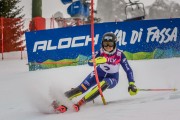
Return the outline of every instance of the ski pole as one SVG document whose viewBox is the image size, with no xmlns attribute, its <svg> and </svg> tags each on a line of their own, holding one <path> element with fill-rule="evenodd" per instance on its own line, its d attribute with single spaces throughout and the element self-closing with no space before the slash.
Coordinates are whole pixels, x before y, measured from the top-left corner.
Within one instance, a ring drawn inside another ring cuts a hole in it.
<svg viewBox="0 0 180 120">
<path fill-rule="evenodd" d="M 179 89 L 174 88 L 172 89 L 137 89 L 140 91 L 177 91 Z"/>
</svg>

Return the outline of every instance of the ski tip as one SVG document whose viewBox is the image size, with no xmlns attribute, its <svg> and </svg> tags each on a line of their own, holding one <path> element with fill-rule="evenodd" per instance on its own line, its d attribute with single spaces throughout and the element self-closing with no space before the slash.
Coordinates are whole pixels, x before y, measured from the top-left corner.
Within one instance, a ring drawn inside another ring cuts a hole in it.
<svg viewBox="0 0 180 120">
<path fill-rule="evenodd" d="M 74 104 L 73 107 L 76 112 L 77 112 L 81 109 L 80 108 L 78 104 Z"/>
<path fill-rule="evenodd" d="M 56 111 L 60 111 L 58 112 L 63 113 L 67 111 L 67 107 L 63 105 L 60 105 L 57 109 L 56 107 Z"/>
</svg>

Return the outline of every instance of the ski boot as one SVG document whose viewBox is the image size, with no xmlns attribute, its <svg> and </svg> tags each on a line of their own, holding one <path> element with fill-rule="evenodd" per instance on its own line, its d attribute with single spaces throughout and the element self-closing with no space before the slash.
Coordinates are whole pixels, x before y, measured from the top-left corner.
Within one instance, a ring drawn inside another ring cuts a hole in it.
<svg viewBox="0 0 180 120">
<path fill-rule="evenodd" d="M 65 96 L 71 100 L 75 97 L 76 97 L 82 94 L 82 92 L 80 88 L 76 87 L 77 88 L 72 88 L 72 89 L 64 93 Z"/>
</svg>

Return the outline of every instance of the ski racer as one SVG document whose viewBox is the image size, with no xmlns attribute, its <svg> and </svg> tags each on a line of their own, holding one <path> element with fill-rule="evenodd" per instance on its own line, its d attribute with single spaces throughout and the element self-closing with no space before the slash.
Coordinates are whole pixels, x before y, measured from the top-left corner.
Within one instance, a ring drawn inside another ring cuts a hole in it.
<svg viewBox="0 0 180 120">
<path fill-rule="evenodd" d="M 97 50 L 95 57 L 95 61 L 97 65 L 96 69 L 97 69 L 98 76 L 100 83 L 100 84 L 102 91 L 106 90 L 107 89 L 111 89 L 115 87 L 118 83 L 119 79 L 119 69 L 120 65 L 121 65 L 125 72 L 126 72 L 129 84 L 128 91 L 130 95 L 135 95 L 138 93 L 138 89 L 136 88 L 132 70 L 128 63 L 128 62 L 125 56 L 116 46 L 117 38 L 114 33 L 108 32 L 103 35 L 101 44 L 101 48 L 98 52 Z M 83 97 L 78 103 L 74 105 L 74 109 L 75 107 L 76 111 L 79 111 L 80 106 L 88 102 L 93 100 L 98 96 L 100 95 L 96 81 L 96 80 L 94 72 L 93 70 L 82 82 L 79 86 L 64 93 L 66 97 L 67 97 L 71 100 L 75 97 L 76 97 L 84 93 L 94 86 L 95 86 L 92 90 Z M 89 59 L 88 64 L 91 66 L 93 66 L 93 61 Z"/>
</svg>

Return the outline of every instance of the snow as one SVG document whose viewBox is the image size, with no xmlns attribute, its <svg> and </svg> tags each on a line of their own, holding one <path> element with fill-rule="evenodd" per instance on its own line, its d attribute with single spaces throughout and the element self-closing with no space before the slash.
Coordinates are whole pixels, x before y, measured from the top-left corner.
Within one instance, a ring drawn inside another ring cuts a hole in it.
<svg viewBox="0 0 180 120">
<path fill-rule="evenodd" d="M 104 92 L 104 96 L 108 104 L 104 106 L 99 96 L 96 100 L 94 104 L 91 102 L 82 107 L 79 112 L 75 112 L 70 108 L 66 113 L 60 114 L 50 114 L 52 109 L 51 109 L 50 105 L 53 99 L 56 98 L 60 99 L 62 102 L 67 101 L 68 107 L 73 104 L 61 96 L 65 91 L 70 89 L 79 85 L 89 72 L 90 73 L 94 68 L 87 65 L 66 67 L 43 70 L 28 72 L 27 59 L 19 60 L 9 60 L 5 59 L 0 61 L 0 108 L 0 120 L 73 120 L 117 120 L 131 120 L 129 119 L 138 120 L 179 120 L 180 116 L 180 91 L 152 92 L 144 92 L 140 91 L 136 96 L 130 96 L 127 91 L 128 84 L 125 72 L 120 67 L 120 80 L 118 85 L 113 89 L 109 89 Z M 130 64 L 134 72 L 135 82 L 136 80 L 136 86 L 140 88 L 175 88 L 180 89 L 180 76 L 179 72 L 180 64 L 180 58 L 173 58 L 169 59 L 145 60 L 129 61 Z M 82 96 L 80 96 L 73 100 L 73 102 L 77 102 Z"/>
<path fill-rule="evenodd" d="M 67 112 L 62 114 L 50 114 L 52 110 L 50 106 L 51 102 L 56 98 L 71 107 L 72 103 L 65 99 L 62 94 L 66 91 L 80 84 L 85 77 L 94 69 L 87 65 L 66 67 L 50 69 L 46 70 L 34 71 L 29 72 L 28 69 L 26 57 L 23 52 L 21 57 L 21 53 L 16 53 L 4 54 L 5 60 L 0 60 L 0 120 L 73 120 L 132 120 L 179 120 L 180 116 L 180 76 L 179 72 L 180 64 L 180 58 L 163 59 L 153 60 L 147 60 L 129 61 L 134 73 L 137 88 L 176 88 L 179 90 L 174 92 L 170 91 L 166 92 L 140 92 L 135 96 L 130 96 L 127 91 L 128 84 L 126 75 L 120 67 L 120 78 L 119 83 L 115 88 L 104 91 L 104 96 L 108 104 L 104 106 L 99 96 L 96 100 L 94 104 L 91 102 L 82 107 L 79 112 L 74 112 L 72 108 L 69 108 Z M 66 17 L 68 16 L 66 12 L 66 7 L 59 3 L 59 0 L 53 0 L 53 2 L 43 1 L 43 17 L 50 18 L 56 11 L 63 11 Z M 26 18 L 31 18 L 31 0 L 22 0 L 21 5 L 25 5 L 24 13 L 26 14 Z M 145 0 L 141 0 L 139 1 L 145 3 L 145 6 L 152 4 L 154 0 L 149 1 Z M 73 102 L 77 102 L 82 96 L 82 95 L 73 100 Z M 12 59 L 5 59 L 10 57 Z M 47 8 L 53 8 L 51 9 L 46 9 Z M 180 2 L 175 0 L 173 1 Z"/>
</svg>

